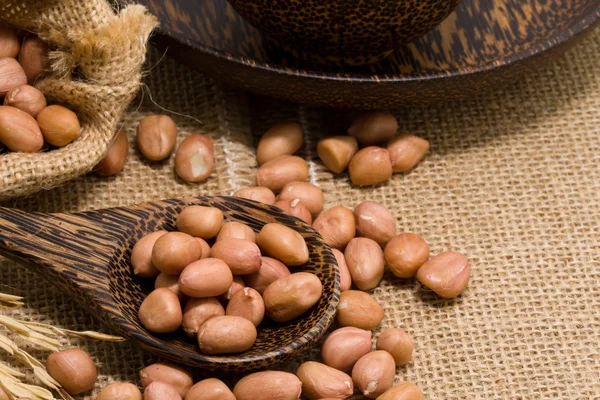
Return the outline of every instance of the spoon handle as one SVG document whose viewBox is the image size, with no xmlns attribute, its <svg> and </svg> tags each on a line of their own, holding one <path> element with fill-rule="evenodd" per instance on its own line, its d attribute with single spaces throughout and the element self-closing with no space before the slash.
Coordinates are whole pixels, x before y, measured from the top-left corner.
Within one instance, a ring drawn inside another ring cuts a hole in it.
<svg viewBox="0 0 600 400">
<path fill-rule="evenodd" d="M 28 213 L 20 210 L 0 207 L 0 255 L 19 263 L 39 274 L 50 282 L 67 291 L 81 301 L 88 303 L 92 300 L 102 302 L 109 296 L 107 271 L 119 244 L 123 242 L 126 234 L 124 225 L 112 224 L 113 231 L 109 232 L 105 225 L 99 222 L 106 218 L 98 212 L 74 214 L 56 214 Z"/>
</svg>

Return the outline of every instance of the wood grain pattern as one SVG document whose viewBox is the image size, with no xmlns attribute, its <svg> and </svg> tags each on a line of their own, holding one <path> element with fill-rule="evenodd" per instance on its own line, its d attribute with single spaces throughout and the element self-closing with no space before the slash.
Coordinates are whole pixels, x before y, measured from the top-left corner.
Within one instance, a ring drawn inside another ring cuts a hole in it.
<svg viewBox="0 0 600 400">
<path fill-rule="evenodd" d="M 366 66 L 341 68 L 337 65 L 315 68 L 267 41 L 229 6 L 226 0 L 135 0 L 147 5 L 160 18 L 162 31 L 169 37 L 157 38 L 157 44 L 169 47 L 169 53 L 187 63 L 229 83 L 258 93 L 311 105 L 353 108 L 383 108 L 432 103 L 466 98 L 510 82 L 530 69 L 541 67 L 596 25 L 600 19 L 600 0 L 463 0 L 452 14 L 438 27 L 423 37 L 403 47 L 381 62 Z"/>
<path fill-rule="evenodd" d="M 202 197 L 189 199 L 160 201 L 127 208 L 117 208 L 73 214 L 52 214 L 30 213 L 0 207 L 0 254 L 32 269 L 50 282 L 64 289 L 99 318 L 152 353 L 179 363 L 226 372 L 242 372 L 264 368 L 274 363 L 287 360 L 308 348 L 323 335 L 332 322 L 339 298 L 339 276 L 334 256 L 318 234 L 309 226 L 273 207 L 242 199 L 230 197 Z M 295 268 L 316 274 L 323 282 L 323 295 L 316 306 L 301 318 L 284 324 L 266 324 L 260 327 L 256 344 L 247 352 L 235 355 L 207 356 L 200 354 L 195 341 L 187 340 L 183 332 L 167 335 L 155 335 L 145 330 L 138 321 L 137 313 L 141 302 L 152 289 L 152 282 L 139 279 L 132 274 L 130 256 L 133 245 L 144 235 L 161 229 L 174 230 L 176 217 L 185 206 L 200 205 L 219 207 L 224 213 L 226 220 L 244 222 L 257 232 L 268 222 L 278 222 L 291 227 L 303 235 L 309 248 L 310 260 L 306 265 Z"/>
</svg>

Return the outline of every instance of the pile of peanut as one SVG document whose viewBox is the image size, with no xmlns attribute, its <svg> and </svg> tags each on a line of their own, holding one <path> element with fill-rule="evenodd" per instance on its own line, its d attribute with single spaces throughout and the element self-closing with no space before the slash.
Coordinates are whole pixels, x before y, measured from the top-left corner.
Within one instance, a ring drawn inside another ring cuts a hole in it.
<svg viewBox="0 0 600 400">
<path fill-rule="evenodd" d="M 186 335 L 197 340 L 201 352 L 208 354 L 239 353 L 252 348 L 257 336 L 257 329 L 265 315 L 277 322 L 285 322 L 299 317 L 317 303 L 322 293 L 322 283 L 316 275 L 304 272 L 290 273 L 288 266 L 297 267 L 309 262 L 309 251 L 303 237 L 292 229 L 277 223 L 266 224 L 258 234 L 240 222 L 224 222 L 223 212 L 215 207 L 189 206 L 181 212 L 176 222 L 177 232 L 158 231 L 144 237 L 133 247 L 131 261 L 134 273 L 142 278 L 155 278 L 155 290 L 148 295 L 139 308 L 139 317 L 143 326 L 151 332 L 170 333 L 182 328 Z M 213 239 L 214 243 L 211 248 L 207 241 Z"/>
<path fill-rule="evenodd" d="M 3 104 L 0 108 L 0 153 L 5 151 L 33 153 L 43 150 L 46 144 L 47 149 L 63 147 L 70 143 L 78 137 L 81 130 L 79 119 L 74 112 L 60 105 L 48 105 L 44 93 L 32 86 L 45 69 L 48 57 L 48 45 L 38 37 L 29 34 L 22 37 L 16 30 L 4 24 L 0 24 L 0 98 L 4 98 Z"/>
</svg>

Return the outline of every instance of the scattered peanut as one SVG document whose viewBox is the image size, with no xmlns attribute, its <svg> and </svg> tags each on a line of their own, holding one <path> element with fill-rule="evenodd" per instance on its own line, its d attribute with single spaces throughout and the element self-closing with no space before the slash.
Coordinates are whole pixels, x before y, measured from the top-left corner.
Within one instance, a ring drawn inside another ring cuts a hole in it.
<svg viewBox="0 0 600 400">
<path fill-rule="evenodd" d="M 349 371 L 360 358 L 372 350 L 372 335 L 371 331 L 352 327 L 345 327 L 334 330 L 324 342 L 321 348 L 321 354 L 324 364 L 341 371 Z"/>
<path fill-rule="evenodd" d="M 299 149 L 303 142 L 303 135 L 302 130 L 299 124 L 294 122 L 276 124 L 266 132 L 260 139 L 257 149 L 257 162 L 261 165 L 278 157 L 284 155 L 292 155 Z"/>
<path fill-rule="evenodd" d="M 279 200 L 288 200 L 292 201 L 298 199 L 309 211 L 314 218 L 324 209 L 324 193 L 319 187 L 307 182 L 291 182 L 284 185 L 279 196 Z"/>
<path fill-rule="evenodd" d="M 356 185 L 365 186 L 369 186 L 385 182 L 391 178 L 393 172 L 388 150 L 380 147 L 372 146 L 360 150 L 355 155 L 350 162 L 348 168 L 351 181 Z"/>
<path fill-rule="evenodd" d="M 293 374 L 280 371 L 263 371 L 248 375 L 236 383 L 233 392 L 237 400 L 256 400 L 261 399 L 284 400 L 299 400 L 302 389 L 302 382 Z"/>
<path fill-rule="evenodd" d="M 384 311 L 380 304 L 372 297 L 367 293 L 361 291 L 349 290 L 341 293 L 336 316 L 336 322 L 341 326 L 351 326 L 366 330 L 372 330 L 376 328 L 382 320 L 384 316 Z"/>
<path fill-rule="evenodd" d="M 212 247 L 210 251 L 210 257 L 217 258 L 224 261 L 229 267 L 232 273 L 238 275 L 245 275 L 255 273 L 260 269 L 262 262 L 261 252 L 258 246 L 253 242 L 242 239 L 225 239 L 216 242 Z"/>
<path fill-rule="evenodd" d="M 367 354 L 358 360 L 352 370 L 352 378 L 355 384 L 365 397 L 370 398 L 376 398 L 392 387 L 394 381 L 396 368 L 393 357 L 385 351 L 378 350 Z"/>
<path fill-rule="evenodd" d="M 468 284 L 470 277 L 470 265 L 468 260 L 463 254 L 455 252 L 444 252 L 435 256 L 421 266 L 417 272 L 417 279 L 427 287 L 432 290 L 440 296 L 446 298 L 453 298 L 458 296 L 464 291 Z"/>
<path fill-rule="evenodd" d="M 183 311 L 183 316 L 182 327 L 187 336 L 192 338 L 196 338 L 199 330 L 202 325 L 211 318 L 225 315 L 225 310 L 219 301 L 214 298 L 209 298 L 195 299 L 193 298 L 188 300 Z"/>
<path fill-rule="evenodd" d="M 375 241 L 368 238 L 359 237 L 351 240 L 348 244 L 345 250 L 344 255 L 347 266 L 352 278 L 353 283 L 361 290 L 367 291 L 377 287 L 383 276 L 385 267 L 384 262 L 384 256 L 380 246 Z"/>
<path fill-rule="evenodd" d="M 154 382 L 161 382 L 169 385 L 175 389 L 179 395 L 184 397 L 193 384 L 192 375 L 180 367 L 175 365 L 162 363 L 155 363 L 145 368 L 140 371 L 140 378 L 143 386 L 146 388 Z"/>
<path fill-rule="evenodd" d="M 169 157 L 175 148 L 177 136 L 177 127 L 174 121 L 168 115 L 149 115 L 141 120 L 137 128 L 137 133 L 136 138 L 138 146 L 142 154 L 151 161 L 160 161 Z"/>
<path fill-rule="evenodd" d="M 129 383 L 125 383 L 117 382 L 118 383 L 113 383 L 106 386 L 102 389 L 96 398 L 96 400 L 142 400 L 142 395 L 138 387 L 133 384 Z"/>
<path fill-rule="evenodd" d="M 179 282 L 182 292 L 191 297 L 199 298 L 214 297 L 226 293 L 232 284 L 233 280 L 233 276 L 231 271 L 227 264 L 221 260 L 214 258 L 206 258 L 191 263 L 183 270 L 179 278 Z"/>
<path fill-rule="evenodd" d="M 207 239 L 215 237 L 219 232 L 223 224 L 224 218 L 223 212 L 219 209 L 214 207 L 196 206 L 188 206 L 179 215 L 176 222 L 177 229 L 192 236 Z"/>
<path fill-rule="evenodd" d="M 181 325 L 183 316 L 179 299 L 176 294 L 166 288 L 160 288 L 154 290 L 145 298 L 140 307 L 138 312 L 138 316 L 143 326 L 151 332 L 162 333 L 168 333 L 176 331 Z"/>
<path fill-rule="evenodd" d="M 238 353 L 246 351 L 255 344 L 257 333 L 256 328 L 252 322 L 244 318 L 236 316 L 226 316 L 212 317 L 201 326 L 198 335 L 198 341 L 200 349 L 203 353 L 208 354 Z"/>
<path fill-rule="evenodd" d="M 44 109 L 47 105 L 45 97 L 41 91 L 34 87 L 27 85 L 20 85 L 8 91 L 4 100 L 4 105 L 17 108 L 29 114 L 34 118 L 38 115 L 40 111 Z"/>
<path fill-rule="evenodd" d="M 424 400 L 424 395 L 419 387 L 411 383 L 404 382 L 396 385 L 389 389 L 377 398 L 377 400 Z"/>
<path fill-rule="evenodd" d="M 220 379 L 211 378 L 200 381 L 190 388 L 186 395 L 184 400 L 236 400 L 236 398 L 228 387 Z"/>
<path fill-rule="evenodd" d="M 174 387 L 166 383 L 157 381 L 152 383 L 146 387 L 144 391 L 143 400 L 182 400 L 181 396 Z"/>
<path fill-rule="evenodd" d="M 185 181 L 193 183 L 202 181 L 208 178 L 213 171 L 214 163 L 214 149 L 211 141 L 205 136 L 201 134 L 192 134 L 182 141 L 176 151 L 175 162 L 175 169 L 178 176 Z"/>
<path fill-rule="evenodd" d="M 354 386 L 351 377 L 343 372 L 317 362 L 309 361 L 302 364 L 298 369 L 296 374 L 302 383 L 302 393 L 310 400 L 318 400 L 324 397 L 331 397 L 340 399 L 344 399 L 352 395 Z"/>
<path fill-rule="evenodd" d="M 334 248 L 340 249 L 344 249 L 347 244 L 355 235 L 355 222 L 353 212 L 346 208 L 341 206 L 336 206 L 323 211 L 315 220 L 312 226 L 323 238 L 328 245 Z"/>
<path fill-rule="evenodd" d="M 52 353 L 48 358 L 45 365 L 48 373 L 53 378 L 71 395 L 76 395 L 90 390 L 93 388 L 97 378 L 97 368 L 90 356 L 83 350 L 75 348 Z"/>
<path fill-rule="evenodd" d="M 129 151 L 128 141 L 125 132 L 119 131 L 116 136 L 114 141 L 110 145 L 104 158 L 96 165 L 95 170 L 98 175 L 106 177 L 116 175 L 123 169 L 127 159 Z"/>
<path fill-rule="evenodd" d="M 267 162 L 260 167 L 257 173 L 257 182 L 259 186 L 267 187 L 275 193 L 279 193 L 286 184 L 291 182 L 304 181 L 308 180 L 308 166 L 305 160 L 297 156 L 285 155 Z"/>
<path fill-rule="evenodd" d="M 430 146 L 428 141 L 408 133 L 403 133 L 388 143 L 387 147 L 392 165 L 393 172 L 404 172 L 409 170 L 416 166 L 429 150 Z"/>
<path fill-rule="evenodd" d="M 264 290 L 263 295 L 266 313 L 273 320 L 279 322 L 289 321 L 302 315 L 318 302 L 322 293 L 322 286 L 321 282 L 317 276 L 313 274 L 304 272 L 299 272 L 279 279 L 271 284 Z"/>
<path fill-rule="evenodd" d="M 204 239 L 197 237 L 195 237 L 196 241 L 200 244 L 202 251 L 201 250 L 202 256 L 201 254 L 201 259 L 208 258 L 209 256 L 210 250 L 210 246 Z"/>
<path fill-rule="evenodd" d="M 306 263 L 309 258 L 309 253 L 308 248 L 304 239 L 298 232 L 284 225 L 276 223 L 270 223 L 263 226 L 256 239 L 259 246 L 270 256 L 281 261 L 287 265 L 292 266 L 298 266 Z"/>
<path fill-rule="evenodd" d="M 418 235 L 413 233 L 403 233 L 394 237 L 389 241 L 384 250 L 385 261 L 389 270 L 396 276 L 400 278 L 410 278 L 416 276 L 418 270 L 429 258 L 430 253 L 428 245 L 424 239 Z"/>
<path fill-rule="evenodd" d="M 396 366 L 402 366 L 408 363 L 411 358 L 414 346 L 411 337 L 403 330 L 399 328 L 390 328 L 382 330 L 377 340 L 376 346 L 377 350 L 384 350 L 391 354 L 394 359 Z"/>
<path fill-rule="evenodd" d="M 243 198 L 271 205 L 275 204 L 276 197 L 272 190 L 266 187 L 257 186 L 259 187 L 249 187 L 241 189 L 234 193 L 233 196 L 236 197 Z"/>
<path fill-rule="evenodd" d="M 361 113 L 353 122 L 348 130 L 348 134 L 357 139 L 361 146 L 370 146 L 386 142 L 393 138 L 398 128 L 398 123 L 395 117 L 391 114 L 387 112 L 372 111 Z"/>
<path fill-rule="evenodd" d="M 375 241 L 383 248 L 387 243 L 396 233 L 396 220 L 392 213 L 384 206 L 374 201 L 364 201 L 354 208 L 354 214 L 356 226 L 356 232 L 358 236 L 366 237 Z"/>
<path fill-rule="evenodd" d="M 334 173 L 340 173 L 346 170 L 351 160 L 358 150 L 358 144 L 355 138 L 348 136 L 334 136 L 319 141 L 317 148 L 317 154 L 325 166 Z"/>
</svg>

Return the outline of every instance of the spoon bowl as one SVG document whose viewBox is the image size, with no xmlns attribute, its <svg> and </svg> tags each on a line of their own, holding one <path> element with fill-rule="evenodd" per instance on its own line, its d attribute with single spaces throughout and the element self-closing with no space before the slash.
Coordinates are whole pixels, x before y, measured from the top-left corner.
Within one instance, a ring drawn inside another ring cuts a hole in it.
<svg viewBox="0 0 600 400">
<path fill-rule="evenodd" d="M 52 283 L 67 291 L 75 300 L 104 322 L 151 353 L 177 363 L 224 372 L 246 372 L 260 369 L 289 359 L 310 348 L 326 331 L 333 320 L 339 299 L 339 275 L 334 255 L 324 241 L 310 226 L 275 207 L 240 198 L 215 196 L 160 201 L 133 206 L 70 214 L 54 214 L 32 213 L 0 207 L 0 254 L 33 270 Z M 158 230 L 174 231 L 177 215 L 189 205 L 198 205 L 216 207 L 222 210 L 226 221 L 243 222 L 257 232 L 267 223 L 278 222 L 296 230 L 305 238 L 309 251 L 309 262 L 303 266 L 290 268 L 292 272 L 304 271 L 313 273 L 319 277 L 323 285 L 323 294 L 318 303 L 300 318 L 281 324 L 269 323 L 259 326 L 257 341 L 251 349 L 243 353 L 211 356 L 200 353 L 196 342 L 186 338 L 182 331 L 167 335 L 151 333 L 142 326 L 137 315 L 140 305 L 153 286 L 151 281 L 141 279 L 133 275 L 130 263 L 131 249 L 141 237 Z"/>
</svg>

